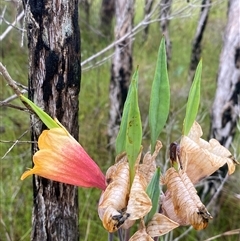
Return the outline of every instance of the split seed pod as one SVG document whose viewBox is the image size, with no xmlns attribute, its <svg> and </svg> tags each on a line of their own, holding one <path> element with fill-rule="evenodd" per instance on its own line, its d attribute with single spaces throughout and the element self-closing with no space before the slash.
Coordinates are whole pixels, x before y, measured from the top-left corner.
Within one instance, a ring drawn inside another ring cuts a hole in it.
<svg viewBox="0 0 240 241">
<path fill-rule="evenodd" d="M 154 236 L 155 237 L 159 237 L 165 234 L 178 227 L 180 225 L 179 224 L 173 221 L 164 215 L 160 214 L 161 213 L 156 213 L 146 226 L 145 225 L 143 220 L 141 220 L 141 223 L 138 231 L 133 235 L 129 241 L 140 241 L 138 240 L 145 241 L 153 241 Z"/>
<path fill-rule="evenodd" d="M 235 164 L 239 164 L 233 157 L 229 150 L 220 144 L 216 139 L 212 139 L 208 142 L 201 138 L 202 134 L 202 130 L 200 125 L 195 121 L 190 131 L 188 136 L 183 136 L 181 140 L 180 146 L 180 150 L 181 160 L 183 164 L 183 168 L 186 172 L 193 184 L 195 184 L 205 177 L 209 176 L 225 164 L 229 165 L 228 166 L 228 174 L 231 175 L 235 170 Z"/>
<path fill-rule="evenodd" d="M 200 199 L 195 188 L 185 172 L 182 170 L 177 171 L 173 168 L 169 168 L 162 179 L 162 183 L 167 185 L 167 190 L 166 194 L 167 198 L 163 198 L 162 205 L 163 213 L 171 219 L 177 222 L 181 225 L 187 225 L 191 224 L 195 229 L 200 230 L 205 228 L 208 224 L 208 220 L 212 218 L 212 217 L 203 204 Z"/>
<path fill-rule="evenodd" d="M 106 179 L 108 183 L 106 190 L 102 194 L 100 199 L 99 204 L 98 210 L 99 216 L 103 223 L 103 226 L 110 232 L 115 232 L 124 222 L 127 218 L 129 214 L 126 214 L 126 210 L 130 188 L 129 167 L 126 155 L 124 155 L 117 163 L 109 168 L 106 175 Z"/>
</svg>

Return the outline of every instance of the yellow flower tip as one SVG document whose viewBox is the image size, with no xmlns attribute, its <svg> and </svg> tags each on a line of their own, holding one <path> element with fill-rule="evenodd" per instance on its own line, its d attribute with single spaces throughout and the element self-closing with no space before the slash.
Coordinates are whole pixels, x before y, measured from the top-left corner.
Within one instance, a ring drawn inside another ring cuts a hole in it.
<svg viewBox="0 0 240 241">
<path fill-rule="evenodd" d="M 30 170 L 25 171 L 22 175 L 20 179 L 23 180 L 29 176 L 33 174 L 34 174 L 33 171 L 33 169 L 28 169 Z"/>
</svg>

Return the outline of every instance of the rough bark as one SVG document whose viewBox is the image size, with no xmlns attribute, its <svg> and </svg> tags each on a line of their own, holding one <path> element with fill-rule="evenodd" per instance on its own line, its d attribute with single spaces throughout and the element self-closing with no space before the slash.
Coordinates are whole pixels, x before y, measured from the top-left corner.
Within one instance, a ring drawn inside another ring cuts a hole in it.
<svg viewBox="0 0 240 241">
<path fill-rule="evenodd" d="M 150 13 L 151 12 L 154 0 L 145 0 L 144 15 L 144 17 L 146 21 L 150 20 L 148 16 Z M 148 37 L 149 28 L 149 24 L 147 24 L 143 31 L 143 41 L 146 41 Z"/>
<path fill-rule="evenodd" d="M 51 0 L 24 0 L 27 23 L 27 30 L 29 53 L 29 95 L 30 99 L 53 117 L 57 117 L 58 119 L 77 140 L 78 138 L 78 96 L 80 89 L 80 34 L 78 24 L 78 0 L 61 1 Z M 47 241 L 67 240 L 72 241 L 79 240 L 78 221 L 78 196 L 77 187 L 48 180 L 35 175 L 33 178 L 33 201 L 32 226 L 31 240 Z M 31 116 L 32 134 L 32 141 L 37 141 L 40 134 L 46 128 L 35 115 Z M 37 150 L 37 144 L 32 144 L 32 151 L 33 155 Z"/>
<path fill-rule="evenodd" d="M 161 31 L 165 38 L 166 48 L 166 49 L 167 58 L 168 64 L 171 58 L 171 44 L 169 32 L 169 18 L 171 11 L 172 0 L 161 0 L 160 5 L 160 25 Z"/>
<path fill-rule="evenodd" d="M 211 0 L 202 0 L 202 5 L 199 19 L 196 31 L 192 44 L 191 60 L 190 64 L 189 73 L 189 79 L 192 80 L 197 66 L 200 60 L 201 56 L 201 43 L 206 25 L 208 20 L 208 17 L 211 6 Z"/>
<path fill-rule="evenodd" d="M 225 32 L 224 45 L 221 53 L 220 60 L 218 75 L 217 80 L 217 87 L 214 101 L 212 109 L 211 128 L 210 135 L 215 138 L 223 145 L 228 148 L 231 144 L 235 134 L 236 130 L 236 125 L 239 115 L 239 109 L 240 81 L 240 29 L 239 25 L 240 7 L 239 0 L 230 0 L 229 10 L 228 17 L 228 21 Z"/>
<path fill-rule="evenodd" d="M 108 132 L 109 142 L 111 146 L 115 141 L 118 131 L 124 104 L 127 95 L 132 69 L 132 40 L 129 36 L 119 43 L 117 45 L 116 43 L 114 55 L 112 60 L 111 73 L 110 88 L 109 92 L 110 104 Z M 131 32 L 133 23 L 134 5 L 134 0 L 116 0 L 115 4 L 116 18 L 115 36 L 115 40 L 118 40 L 126 34 Z"/>
<path fill-rule="evenodd" d="M 112 20 L 114 16 L 115 12 L 115 0 L 102 0 L 100 16 L 101 16 L 101 29 L 104 35 L 109 37 L 110 35 L 111 37 L 112 24 Z"/>
<path fill-rule="evenodd" d="M 240 78 L 240 36 L 239 19 L 240 9 L 239 0 L 230 0 L 229 3 L 228 16 L 228 20 L 225 32 L 224 45 L 220 56 L 220 60 L 217 81 L 217 87 L 215 97 L 212 108 L 211 117 L 211 121 L 210 138 L 216 138 L 221 144 L 227 148 L 229 148 L 233 140 L 236 130 L 236 126 L 239 115 Z M 208 180 L 203 189 L 203 196 L 205 189 L 205 194 L 214 198 L 211 203 L 211 213 L 215 216 L 218 214 L 221 206 L 219 201 L 221 194 L 222 183 L 226 182 L 227 168 L 228 167 L 224 166 L 215 173 Z M 217 191 L 218 195 L 215 195 Z"/>
</svg>

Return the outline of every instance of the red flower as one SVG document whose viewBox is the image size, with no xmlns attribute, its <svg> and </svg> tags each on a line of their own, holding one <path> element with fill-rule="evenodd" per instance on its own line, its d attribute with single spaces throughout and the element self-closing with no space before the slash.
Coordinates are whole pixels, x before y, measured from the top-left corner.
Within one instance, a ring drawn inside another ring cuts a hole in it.
<svg viewBox="0 0 240 241">
<path fill-rule="evenodd" d="M 35 174 L 45 178 L 60 182 L 74 185 L 84 187 L 96 187 L 100 189 L 105 190 L 106 186 L 105 181 L 105 176 L 97 165 L 86 152 L 83 148 L 67 131 L 64 127 L 54 128 L 49 130 L 45 130 L 40 136 L 38 142 L 39 148 L 40 150 L 35 153 L 33 157 L 34 167 L 22 174 L 21 181 L 30 175 Z"/>
</svg>

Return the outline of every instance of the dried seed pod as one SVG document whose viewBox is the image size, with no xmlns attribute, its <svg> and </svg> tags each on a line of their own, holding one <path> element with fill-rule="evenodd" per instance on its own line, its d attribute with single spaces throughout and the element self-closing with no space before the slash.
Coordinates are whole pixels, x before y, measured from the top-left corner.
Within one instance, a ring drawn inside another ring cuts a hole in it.
<svg viewBox="0 0 240 241">
<path fill-rule="evenodd" d="M 147 233 L 145 228 L 143 228 L 141 229 L 136 232 L 135 233 L 129 240 L 130 241 L 154 241 L 148 233 Z"/>
<path fill-rule="evenodd" d="M 159 141 L 157 141 L 153 155 L 149 152 L 146 153 L 141 164 L 139 166 L 139 172 L 142 173 L 148 184 L 151 180 L 155 172 L 156 168 L 156 162 L 155 160 L 159 152 L 162 147 L 162 143 Z"/>
<path fill-rule="evenodd" d="M 183 136 L 180 144 L 181 160 L 183 164 L 183 167 L 191 181 L 195 184 L 205 177 L 209 176 L 217 170 L 222 166 L 227 163 L 229 170 L 229 175 L 235 171 L 235 164 L 239 164 L 232 156 L 228 149 L 224 148 L 216 139 L 212 139 L 208 142 L 200 138 L 202 135 L 202 130 L 200 125 L 196 122 L 195 122 L 188 136 Z"/>
<path fill-rule="evenodd" d="M 191 181 L 183 170 L 180 169 L 178 172 L 173 168 L 169 168 L 162 179 L 163 184 L 167 184 L 167 189 L 171 196 L 168 200 L 168 202 L 173 203 L 174 211 L 178 219 L 182 220 L 180 224 L 184 223 L 185 225 L 191 224 L 194 228 L 198 230 L 203 229 L 208 225 L 208 220 L 212 218 L 210 214 L 202 203 Z M 162 199 L 162 208 L 165 214 L 171 219 L 175 221 L 180 221 L 173 219 L 176 218 L 171 216 L 172 210 L 172 206 L 167 204 L 166 199 Z"/>
<path fill-rule="evenodd" d="M 141 150 L 135 163 L 135 174 L 133 182 L 130 189 L 130 181 L 129 166 L 127 156 L 123 154 L 117 157 L 115 165 L 111 166 L 108 170 L 106 174 L 106 180 L 108 185 L 106 189 L 102 194 L 100 199 L 99 204 L 98 210 L 99 216 L 103 223 L 103 226 L 110 232 L 115 232 L 119 227 L 128 228 L 134 224 L 135 220 L 139 219 L 143 217 L 151 210 L 152 206 L 151 200 L 148 196 L 146 192 L 146 188 L 152 177 L 156 168 L 155 159 L 158 153 L 162 146 L 161 142 L 159 140 L 156 145 L 155 152 L 151 156 L 149 152 L 145 156 L 142 164 L 139 164 L 141 156 Z"/>
<path fill-rule="evenodd" d="M 143 217 L 150 211 L 152 207 L 152 203 L 150 198 L 149 197 L 146 192 L 147 182 L 143 176 L 140 172 L 141 171 L 136 170 L 136 171 L 133 183 L 130 192 L 130 194 L 126 212 L 130 214 L 129 219 L 132 220 L 136 220 Z"/>
<path fill-rule="evenodd" d="M 160 214 L 161 213 L 156 213 L 153 217 L 149 222 L 147 226 L 147 233 L 152 237 L 158 237 L 163 235 L 178 227 L 179 225 L 179 224 L 170 219 L 164 215 Z"/>
<path fill-rule="evenodd" d="M 106 189 L 102 194 L 99 203 L 98 210 L 99 216 L 103 223 L 103 225 L 109 232 L 113 232 L 117 230 L 124 222 L 129 216 L 125 211 L 127 206 L 127 204 L 129 197 L 130 188 L 129 171 L 129 167 L 126 156 L 123 156 L 121 160 L 111 167 L 107 173 L 107 181 L 109 184 Z"/>
<path fill-rule="evenodd" d="M 122 226 L 129 216 L 129 214 L 124 211 L 126 210 L 117 210 L 111 206 L 108 206 L 105 211 L 103 216 L 102 221 L 104 228 L 110 232 L 114 232 L 116 231 Z"/>
</svg>

